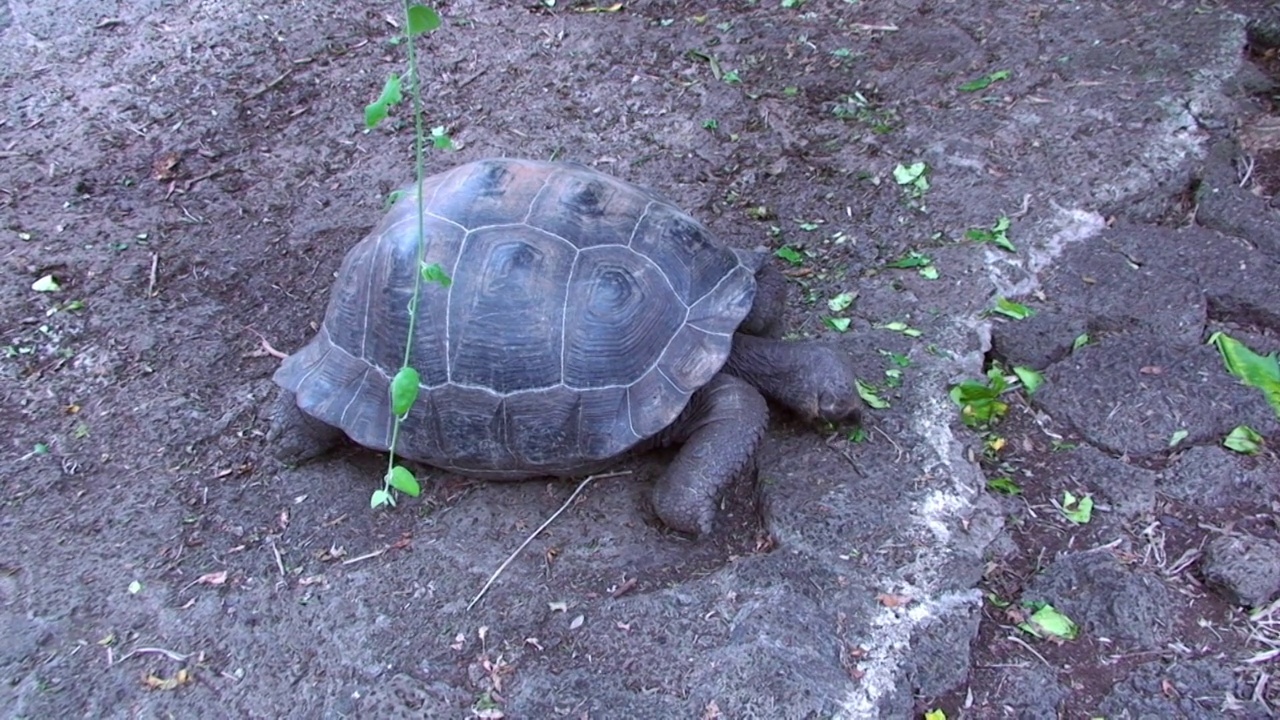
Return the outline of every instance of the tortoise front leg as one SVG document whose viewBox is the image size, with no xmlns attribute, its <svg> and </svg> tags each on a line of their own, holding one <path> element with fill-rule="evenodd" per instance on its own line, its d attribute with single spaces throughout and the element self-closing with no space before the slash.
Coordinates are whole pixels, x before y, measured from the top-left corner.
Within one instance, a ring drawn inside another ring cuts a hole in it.
<svg viewBox="0 0 1280 720">
<path fill-rule="evenodd" d="M 766 337 L 781 337 L 787 292 L 787 281 L 781 272 L 766 260 L 755 273 L 756 289 L 755 298 L 750 312 L 739 327 L 739 331 L 751 335 Z"/>
<path fill-rule="evenodd" d="M 754 454 L 768 424 L 768 406 L 759 392 L 745 381 L 726 374 L 720 374 L 693 395 L 688 406 L 662 438 L 665 443 L 684 443 L 674 460 L 654 486 L 652 500 L 656 513 L 665 524 L 674 529 L 697 535 L 710 532 L 719 494 L 723 488 L 753 466 Z"/>
</svg>

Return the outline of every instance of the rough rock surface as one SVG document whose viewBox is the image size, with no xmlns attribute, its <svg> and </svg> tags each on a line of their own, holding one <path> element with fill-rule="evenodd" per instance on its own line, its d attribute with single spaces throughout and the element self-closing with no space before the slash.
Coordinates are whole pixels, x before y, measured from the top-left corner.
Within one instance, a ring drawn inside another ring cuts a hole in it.
<svg viewBox="0 0 1280 720">
<path fill-rule="evenodd" d="M 1251 608 L 1260 608 L 1280 596 L 1280 543 L 1251 535 L 1224 535 L 1210 542 L 1206 549 L 1200 570 L 1206 581 L 1223 592 L 1232 602 Z"/>
</svg>

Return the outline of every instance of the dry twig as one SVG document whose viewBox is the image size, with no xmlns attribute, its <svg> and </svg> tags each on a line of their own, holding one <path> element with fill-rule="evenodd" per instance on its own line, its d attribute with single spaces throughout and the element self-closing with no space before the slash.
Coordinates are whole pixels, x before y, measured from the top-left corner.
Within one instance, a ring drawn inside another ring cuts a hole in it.
<svg viewBox="0 0 1280 720">
<path fill-rule="evenodd" d="M 530 535 L 523 542 L 517 549 L 510 554 L 507 558 L 490 577 L 478 593 L 466 607 L 469 612 L 482 598 L 498 577 L 517 556 L 570 505 L 587 484 L 595 480 L 621 476 L 630 474 L 630 470 L 610 473 L 590 476 L 584 479 L 560 507 Z"/>
</svg>

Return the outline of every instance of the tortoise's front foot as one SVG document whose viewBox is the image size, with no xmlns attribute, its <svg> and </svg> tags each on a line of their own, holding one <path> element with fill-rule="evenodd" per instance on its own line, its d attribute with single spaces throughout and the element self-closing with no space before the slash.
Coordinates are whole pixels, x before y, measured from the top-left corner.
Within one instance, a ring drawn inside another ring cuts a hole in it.
<svg viewBox="0 0 1280 720">
<path fill-rule="evenodd" d="M 711 531 L 718 498 L 723 488 L 753 466 L 754 454 L 768 423 L 768 406 L 758 391 L 742 380 L 726 374 L 720 374 L 693 396 L 689 405 L 668 431 L 673 442 L 683 442 L 683 446 L 653 489 L 653 506 L 660 519 L 672 529 L 696 535 L 705 535 Z"/>
</svg>

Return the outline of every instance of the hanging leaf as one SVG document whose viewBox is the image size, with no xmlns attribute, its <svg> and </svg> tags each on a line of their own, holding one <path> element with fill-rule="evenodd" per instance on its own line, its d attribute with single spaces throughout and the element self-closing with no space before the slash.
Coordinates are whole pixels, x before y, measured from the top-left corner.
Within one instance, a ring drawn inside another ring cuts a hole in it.
<svg viewBox="0 0 1280 720">
<path fill-rule="evenodd" d="M 370 499 L 370 507 L 374 509 L 387 505 L 394 507 L 395 503 L 393 496 L 386 489 L 380 489 L 373 492 Z"/>
<path fill-rule="evenodd" d="M 391 399 L 393 411 L 396 417 L 403 417 L 410 410 L 418 395 L 420 387 L 420 375 L 413 367 L 404 366 L 397 373 L 390 384 Z"/>
<path fill-rule="evenodd" d="M 441 20 L 436 10 L 420 5 L 414 5 L 407 8 L 408 32 L 411 37 L 417 36 L 434 30 L 440 27 Z"/>
<path fill-rule="evenodd" d="M 388 78 L 378 99 L 365 107 L 365 121 L 367 129 L 372 129 L 388 116 L 389 108 L 402 102 L 401 81 L 399 75 L 393 74 Z"/>
<path fill-rule="evenodd" d="M 412 472 L 402 466 L 396 466 L 392 468 L 387 477 L 387 482 L 390 486 L 403 493 L 411 497 L 418 497 L 420 494 L 420 487 Z"/>
</svg>

